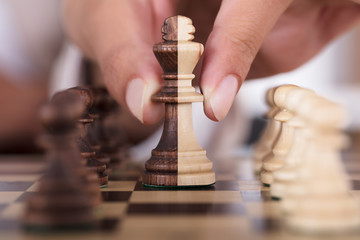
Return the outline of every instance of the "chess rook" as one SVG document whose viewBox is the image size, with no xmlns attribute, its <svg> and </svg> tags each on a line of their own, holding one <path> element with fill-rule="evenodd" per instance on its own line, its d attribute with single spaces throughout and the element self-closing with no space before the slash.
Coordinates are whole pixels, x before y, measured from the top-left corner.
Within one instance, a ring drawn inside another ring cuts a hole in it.
<svg viewBox="0 0 360 240">
<path fill-rule="evenodd" d="M 153 46 L 154 53 L 164 72 L 162 76 L 165 81 L 164 86 L 161 91 L 152 97 L 153 102 L 165 103 L 165 118 L 164 129 L 158 146 L 152 151 L 152 155 L 145 165 L 145 172 L 143 176 L 143 184 L 154 186 L 193 186 L 210 185 L 215 183 L 215 175 L 212 169 L 212 162 L 207 158 L 205 150 L 200 147 L 193 130 L 192 115 L 192 102 L 203 102 L 203 96 L 192 87 L 192 80 L 194 76 L 192 72 L 198 61 L 203 51 L 203 45 L 192 41 L 195 30 L 190 19 L 182 16 L 175 16 L 166 19 L 162 28 L 163 38 L 164 42 L 158 43 Z"/>
</svg>

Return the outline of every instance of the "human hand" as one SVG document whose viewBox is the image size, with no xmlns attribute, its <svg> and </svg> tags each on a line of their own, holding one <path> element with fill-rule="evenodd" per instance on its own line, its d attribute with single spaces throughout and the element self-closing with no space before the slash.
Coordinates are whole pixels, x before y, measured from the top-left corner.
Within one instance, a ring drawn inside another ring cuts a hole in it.
<svg viewBox="0 0 360 240">
<path fill-rule="evenodd" d="M 360 17 L 360 6 L 352 2 L 344 0 L 274 0 L 270 1 L 252 0 L 223 0 L 215 21 L 213 29 L 206 43 L 200 83 L 201 89 L 205 97 L 205 112 L 210 119 L 217 120 L 222 120 L 229 110 L 238 90 L 245 79 L 264 77 L 292 70 L 303 64 L 316 54 L 330 41 L 353 25 Z"/>
<path fill-rule="evenodd" d="M 104 1 L 94 0 L 67 0 L 65 4 L 65 27 L 69 36 L 81 49 L 85 55 L 95 61 L 100 66 L 104 79 L 105 84 L 111 94 L 124 108 L 128 110 L 143 123 L 150 124 L 157 122 L 163 115 L 163 105 L 151 102 L 151 96 L 162 87 L 161 69 L 152 51 L 153 44 L 161 41 L 160 29 L 166 17 L 173 15 L 173 1 L 165 0 L 108 0 Z"/>
<path fill-rule="evenodd" d="M 245 78 L 263 77 L 291 70 L 301 65 L 317 53 L 331 40 L 352 25 L 360 16 L 360 7 L 346 0 L 274 0 L 270 1 L 256 0 L 223 0 L 212 31 L 206 44 L 200 86 L 205 98 L 204 107 L 206 115 L 213 120 L 220 121 L 226 116 L 239 89 Z M 161 88 L 161 70 L 152 52 L 152 45 L 160 40 L 159 30 L 165 18 L 172 15 L 174 1 L 166 0 L 150 0 L 146 1 L 132 0 L 114 1 L 80 0 L 75 1 L 67 0 L 66 5 L 66 24 L 69 35 L 82 49 L 84 53 L 96 61 L 101 67 L 105 82 L 110 92 L 122 106 L 129 109 L 141 122 L 152 124 L 161 117 L 163 110 L 162 106 L 151 102 L 151 96 Z"/>
</svg>

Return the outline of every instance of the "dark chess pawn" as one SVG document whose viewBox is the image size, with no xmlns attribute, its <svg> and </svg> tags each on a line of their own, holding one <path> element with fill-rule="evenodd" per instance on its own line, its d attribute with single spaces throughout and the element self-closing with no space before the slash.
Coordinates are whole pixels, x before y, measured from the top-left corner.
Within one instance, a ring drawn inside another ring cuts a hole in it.
<svg viewBox="0 0 360 240">
<path fill-rule="evenodd" d="M 78 126 L 80 133 L 76 141 L 78 145 L 84 163 L 88 169 L 97 173 L 98 175 L 98 182 L 101 187 L 106 187 L 108 183 L 108 176 L 106 172 L 106 161 L 108 161 L 104 155 L 99 153 L 97 156 L 97 150 L 93 148 L 87 138 L 87 133 L 91 126 L 98 117 L 98 113 L 92 108 L 94 101 L 94 97 L 92 93 L 89 89 L 85 88 L 75 87 L 58 93 L 54 96 L 52 100 L 53 102 L 62 101 L 70 96 L 74 96 L 83 104 L 84 110 L 82 114 L 78 120 Z"/>
<path fill-rule="evenodd" d="M 40 137 L 40 142 L 46 149 L 46 158 L 48 165 L 46 172 L 40 182 L 39 191 L 34 193 L 28 200 L 26 206 L 23 221 L 24 227 L 29 230 L 38 231 L 73 229 L 87 229 L 95 226 L 96 222 L 94 214 L 95 207 L 99 205 L 101 201 L 100 192 L 96 182 L 96 177 L 91 179 L 89 172 L 80 162 L 80 154 L 78 150 L 76 142 L 77 132 L 76 126 L 77 120 L 83 109 L 81 104 L 68 100 L 61 103 L 55 103 L 44 106 L 40 112 L 41 119 L 47 130 L 47 133 Z"/>
<path fill-rule="evenodd" d="M 92 147 L 96 150 L 96 158 L 100 160 L 101 162 L 109 164 L 110 158 L 112 162 L 119 162 L 120 160 L 118 154 L 120 149 L 125 143 L 127 138 L 125 133 L 122 129 L 119 124 L 119 120 L 115 117 L 119 115 L 120 108 L 118 104 L 109 94 L 105 87 L 92 87 L 90 89 L 94 100 L 91 108 L 90 115 L 95 116 L 91 114 L 96 112 L 96 120 L 90 126 L 87 130 L 87 138 Z"/>
</svg>

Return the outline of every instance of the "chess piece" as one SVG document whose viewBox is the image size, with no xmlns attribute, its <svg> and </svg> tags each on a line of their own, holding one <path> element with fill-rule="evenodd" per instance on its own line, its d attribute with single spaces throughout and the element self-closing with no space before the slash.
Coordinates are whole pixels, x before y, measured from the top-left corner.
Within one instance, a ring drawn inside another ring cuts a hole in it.
<svg viewBox="0 0 360 240">
<path fill-rule="evenodd" d="M 267 123 L 265 128 L 259 140 L 254 147 L 253 153 L 254 165 L 255 173 L 259 175 L 262 167 L 262 162 L 265 156 L 271 152 L 274 143 L 280 131 L 281 122 L 274 119 L 276 113 L 281 110 L 275 105 L 274 100 L 274 92 L 276 89 L 275 87 L 268 90 L 266 94 L 266 103 L 270 108 L 268 112 L 266 113 L 265 118 L 267 119 Z"/>
<path fill-rule="evenodd" d="M 203 96 L 195 91 L 190 81 L 194 78 L 192 72 L 200 57 L 203 51 L 203 45 L 192 41 L 195 30 L 190 19 L 183 16 L 175 16 L 166 19 L 162 28 L 163 38 L 164 42 L 158 43 L 154 45 L 153 50 L 156 57 L 164 71 L 163 77 L 165 81 L 164 86 L 161 91 L 152 97 L 153 102 L 165 103 L 165 118 L 164 129 L 159 143 L 156 148 L 152 151 L 152 155 L 145 165 L 145 172 L 143 176 L 143 184 L 147 186 L 195 186 L 210 185 L 215 183 L 215 175 L 212 169 L 212 163 L 206 156 L 206 151 L 202 149 L 197 140 L 193 130 L 192 117 L 192 102 L 203 102 Z"/>
<path fill-rule="evenodd" d="M 62 105 L 50 104 L 42 108 L 41 113 L 41 118 L 44 124 L 48 128 L 48 133 L 42 136 L 41 142 L 46 149 L 46 158 L 48 162 L 48 167 L 45 174 L 40 182 L 39 191 L 33 194 L 27 202 L 25 212 L 23 218 L 23 223 L 27 230 L 49 230 L 72 229 L 82 229 L 92 227 L 95 223 L 94 210 L 96 206 L 100 204 L 101 200 L 99 188 L 88 176 L 86 168 L 80 164 L 80 155 L 75 140 L 77 136 L 76 127 L 77 120 L 83 110 L 81 103 L 72 102 L 71 106 L 66 104 Z"/>
<path fill-rule="evenodd" d="M 115 100 L 111 97 L 105 87 L 91 87 L 90 90 L 94 99 L 91 109 L 96 113 L 96 118 L 94 122 L 87 127 L 86 137 L 91 146 L 96 152 L 95 158 L 101 162 L 106 164 L 107 168 L 109 167 L 110 161 L 115 162 L 119 162 L 118 152 L 120 148 L 126 141 L 125 134 L 121 129 L 117 121 L 112 121 L 114 115 L 118 114 L 119 106 Z"/>
<path fill-rule="evenodd" d="M 284 162 L 285 158 L 289 151 L 292 144 L 293 139 L 294 129 L 286 123 L 295 115 L 291 112 L 282 105 L 285 101 L 287 91 L 293 89 L 297 89 L 298 87 L 294 85 L 284 85 L 277 88 L 274 92 L 274 104 L 280 108 L 280 110 L 274 117 L 275 120 L 281 122 L 280 132 L 274 143 L 272 151 L 264 157 L 263 164 L 263 168 L 260 175 L 260 179 L 265 185 L 269 185 L 273 183 L 274 179 L 272 172 L 284 166 Z"/>
<path fill-rule="evenodd" d="M 288 103 L 288 107 L 305 120 L 307 121 L 307 128 L 305 132 L 308 144 L 304 159 L 300 165 L 296 181 L 289 183 L 283 200 L 281 205 L 286 215 L 286 223 L 288 227 L 294 230 L 310 233 L 329 233 L 349 231 L 357 229 L 360 225 L 360 206 L 349 194 L 350 187 L 344 170 L 341 161 L 340 152 L 347 144 L 347 138 L 340 131 L 340 127 L 346 117 L 344 110 L 341 106 L 315 95 L 308 95 L 297 108 Z"/>
<path fill-rule="evenodd" d="M 358 203 L 349 193 L 350 187 L 340 158 L 339 149 L 344 146 L 344 136 L 337 132 L 317 133 L 313 132 L 313 139 L 309 151 L 307 163 L 302 166 L 304 168 L 301 173 L 297 182 L 292 184 L 287 190 L 287 194 L 282 205 L 286 213 L 286 222 L 288 227 L 297 231 L 316 233 L 329 233 L 350 231 L 358 229 L 360 225 L 360 207 Z"/>
<path fill-rule="evenodd" d="M 92 107 L 94 102 L 94 98 L 91 91 L 89 89 L 77 87 L 74 87 L 58 93 L 52 98 L 52 102 L 62 101 L 70 96 L 74 96 L 79 101 L 83 104 L 84 108 L 83 114 L 81 116 L 78 121 L 79 135 L 76 141 L 80 150 L 80 152 L 84 162 L 89 170 L 97 172 L 98 176 L 99 185 L 102 187 L 106 187 L 108 183 L 108 176 L 105 171 L 106 169 L 106 163 L 103 163 L 96 158 L 96 150 L 92 147 L 87 138 L 87 133 L 89 128 L 91 128 L 91 124 L 98 118 L 98 112 L 94 111 Z"/>
<path fill-rule="evenodd" d="M 306 139 L 304 135 L 304 131 L 305 123 L 300 117 L 296 116 L 287 122 L 288 126 L 294 129 L 293 142 L 288 153 L 285 157 L 284 161 L 284 165 L 283 167 L 272 172 L 274 180 L 271 186 L 270 190 L 272 198 L 276 199 L 280 199 L 284 196 L 286 191 L 286 187 L 288 183 L 297 180 L 297 168 L 300 163 L 304 157 L 304 153 L 306 150 L 307 144 Z"/>
<path fill-rule="evenodd" d="M 287 184 L 296 180 L 297 178 L 297 170 L 303 158 L 307 148 L 307 143 L 305 135 L 304 135 L 306 124 L 305 120 L 298 115 L 295 114 L 293 118 L 287 122 L 287 126 L 294 128 L 294 133 L 293 142 L 289 151 L 284 160 L 284 166 L 277 170 L 273 171 L 274 182 L 271 185 L 271 196 L 276 199 L 280 199 L 284 196 L 286 192 Z M 303 102 L 305 98 L 315 95 L 315 93 L 308 89 L 300 88 L 294 89 L 287 89 L 289 90 L 286 94 L 287 96 L 281 99 L 285 102 L 280 103 L 284 108 L 291 109 L 293 113 L 297 107 Z"/>
</svg>

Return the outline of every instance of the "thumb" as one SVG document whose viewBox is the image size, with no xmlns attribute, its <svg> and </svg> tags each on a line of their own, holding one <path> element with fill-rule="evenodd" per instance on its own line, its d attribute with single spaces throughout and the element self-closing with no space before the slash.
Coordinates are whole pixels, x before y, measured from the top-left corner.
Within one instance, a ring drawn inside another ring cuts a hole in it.
<svg viewBox="0 0 360 240">
<path fill-rule="evenodd" d="M 227 114 L 243 81 L 246 77 L 252 62 L 266 36 L 275 24 L 277 20 L 293 0 L 274 0 L 270 1 L 256 0 L 223 0 L 222 4 L 207 42 L 204 54 L 204 59 L 200 82 L 200 86 L 205 98 L 204 105 L 205 112 L 208 117 L 213 120 L 218 121 L 222 120 Z"/>
</svg>

